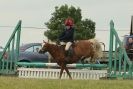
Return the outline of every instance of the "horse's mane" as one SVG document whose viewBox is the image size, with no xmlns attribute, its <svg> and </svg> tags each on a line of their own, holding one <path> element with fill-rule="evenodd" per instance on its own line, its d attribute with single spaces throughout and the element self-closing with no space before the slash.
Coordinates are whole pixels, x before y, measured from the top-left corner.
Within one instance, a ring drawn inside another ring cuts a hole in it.
<svg viewBox="0 0 133 89">
<path fill-rule="evenodd" d="M 59 50 L 59 46 L 58 45 L 49 43 L 50 46 L 49 47 L 53 48 L 51 49 Z"/>
</svg>

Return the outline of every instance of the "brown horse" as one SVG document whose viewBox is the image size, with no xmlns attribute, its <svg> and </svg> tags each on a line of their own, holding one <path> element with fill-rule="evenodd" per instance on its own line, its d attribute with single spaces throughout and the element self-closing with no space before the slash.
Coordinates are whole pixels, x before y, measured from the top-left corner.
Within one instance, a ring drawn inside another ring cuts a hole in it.
<svg viewBox="0 0 133 89">
<path fill-rule="evenodd" d="M 102 56 L 102 51 L 100 43 L 96 40 L 94 39 L 90 39 L 92 40 L 82 40 L 74 43 L 72 47 L 73 47 L 73 55 L 72 55 L 70 60 L 69 61 L 68 63 L 65 59 L 65 51 L 63 47 L 61 46 L 57 46 L 59 45 L 52 44 L 45 42 L 44 41 L 44 46 L 43 44 L 42 49 L 40 49 L 39 53 L 45 53 L 47 51 L 51 54 L 53 58 L 61 68 L 60 73 L 59 79 L 60 78 L 61 78 L 63 71 L 64 70 L 66 71 L 70 79 L 72 79 L 72 78 L 67 67 L 65 66 L 68 64 L 75 63 L 83 58 L 87 58 L 91 57 L 91 59 L 95 61 L 98 58 Z"/>
</svg>

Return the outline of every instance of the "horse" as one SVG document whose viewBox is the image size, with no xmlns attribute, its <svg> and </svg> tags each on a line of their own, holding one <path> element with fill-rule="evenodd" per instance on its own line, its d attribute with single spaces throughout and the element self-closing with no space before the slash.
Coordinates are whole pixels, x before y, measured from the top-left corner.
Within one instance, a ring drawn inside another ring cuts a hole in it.
<svg viewBox="0 0 133 89">
<path fill-rule="evenodd" d="M 72 78 L 67 67 L 65 66 L 68 64 L 70 64 L 78 62 L 79 60 L 83 60 L 83 59 L 91 57 L 91 60 L 95 61 L 98 58 L 102 57 L 102 49 L 100 43 L 95 39 L 92 39 L 88 40 L 81 40 L 77 42 L 75 42 L 72 46 L 73 51 L 73 55 L 72 55 L 70 60 L 69 61 L 68 63 L 65 59 L 65 52 L 64 47 L 60 46 L 61 45 L 51 44 L 49 43 L 44 41 L 42 47 L 39 51 L 39 53 L 42 53 L 49 52 L 52 56 L 55 62 L 57 62 L 57 63 L 60 67 L 61 68 L 60 73 L 60 74 L 59 78 L 61 79 L 62 74 L 64 70 L 65 70 L 69 77 L 69 79 L 73 79 Z"/>
</svg>

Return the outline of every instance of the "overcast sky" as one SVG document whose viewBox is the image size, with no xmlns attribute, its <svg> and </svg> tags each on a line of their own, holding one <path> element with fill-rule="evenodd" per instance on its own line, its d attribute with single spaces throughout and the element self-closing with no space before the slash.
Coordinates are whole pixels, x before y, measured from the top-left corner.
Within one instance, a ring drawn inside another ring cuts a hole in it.
<svg viewBox="0 0 133 89">
<path fill-rule="evenodd" d="M 47 21 L 51 18 L 51 13 L 54 12 L 54 7 L 56 6 L 60 6 L 66 4 L 67 4 L 70 6 L 72 5 L 77 8 L 78 7 L 80 7 L 82 11 L 82 14 L 83 18 L 87 18 L 91 19 L 96 22 L 96 27 L 99 28 L 107 28 L 110 20 L 113 19 L 117 25 L 119 27 L 124 28 L 128 28 L 130 23 L 130 18 L 133 13 L 133 0 L 0 0 L 0 25 L 10 25 L 14 24 L 20 19 L 22 19 L 24 27 L 25 26 L 34 26 L 41 27 L 45 25 L 43 23 Z"/>
<path fill-rule="evenodd" d="M 70 7 L 71 5 L 77 8 L 79 7 L 82 11 L 82 15 L 83 19 L 86 18 L 93 20 L 95 23 L 96 21 L 96 29 L 108 29 L 110 20 L 113 19 L 115 23 L 115 27 L 121 29 L 128 29 L 129 31 L 130 25 L 131 15 L 133 15 L 133 0 L 0 0 L 0 26 L 15 26 L 19 19 L 23 20 L 22 21 L 22 26 L 42 27 L 45 27 L 44 23 L 48 21 L 51 17 L 51 13 L 55 12 L 54 11 L 54 7 L 57 6 L 68 4 Z M 1 31 L 8 28 L 0 28 Z M 32 33 L 37 33 L 36 31 Z M 43 31 L 42 34 L 40 35 L 43 35 Z M 2 34 L 0 30 L 1 35 Z M 40 34 L 39 30 L 38 31 Z M 25 36 L 27 35 L 26 33 Z M 8 33 L 7 35 L 9 35 Z"/>
</svg>

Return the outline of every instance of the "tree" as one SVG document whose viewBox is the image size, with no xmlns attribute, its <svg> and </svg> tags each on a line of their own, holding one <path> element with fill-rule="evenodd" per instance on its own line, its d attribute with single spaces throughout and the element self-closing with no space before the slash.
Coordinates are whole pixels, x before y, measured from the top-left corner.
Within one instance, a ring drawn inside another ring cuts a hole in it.
<svg viewBox="0 0 133 89">
<path fill-rule="evenodd" d="M 52 41 L 57 41 L 59 35 L 59 33 L 60 35 L 63 30 L 61 29 L 64 29 L 64 23 L 65 19 L 69 17 L 73 18 L 75 26 L 74 24 L 74 26 L 76 30 L 75 33 L 75 40 L 87 39 L 94 38 L 95 36 L 95 22 L 92 22 L 94 21 L 88 19 L 82 20 L 81 9 L 79 8 L 76 9 L 76 8 L 72 6 L 70 7 L 67 6 L 69 5 L 63 5 L 59 8 L 57 5 L 55 8 L 55 12 L 52 13 L 52 15 L 51 19 L 47 22 L 45 24 L 49 30 L 48 30 L 45 32 L 44 33 L 45 36 Z"/>
</svg>

